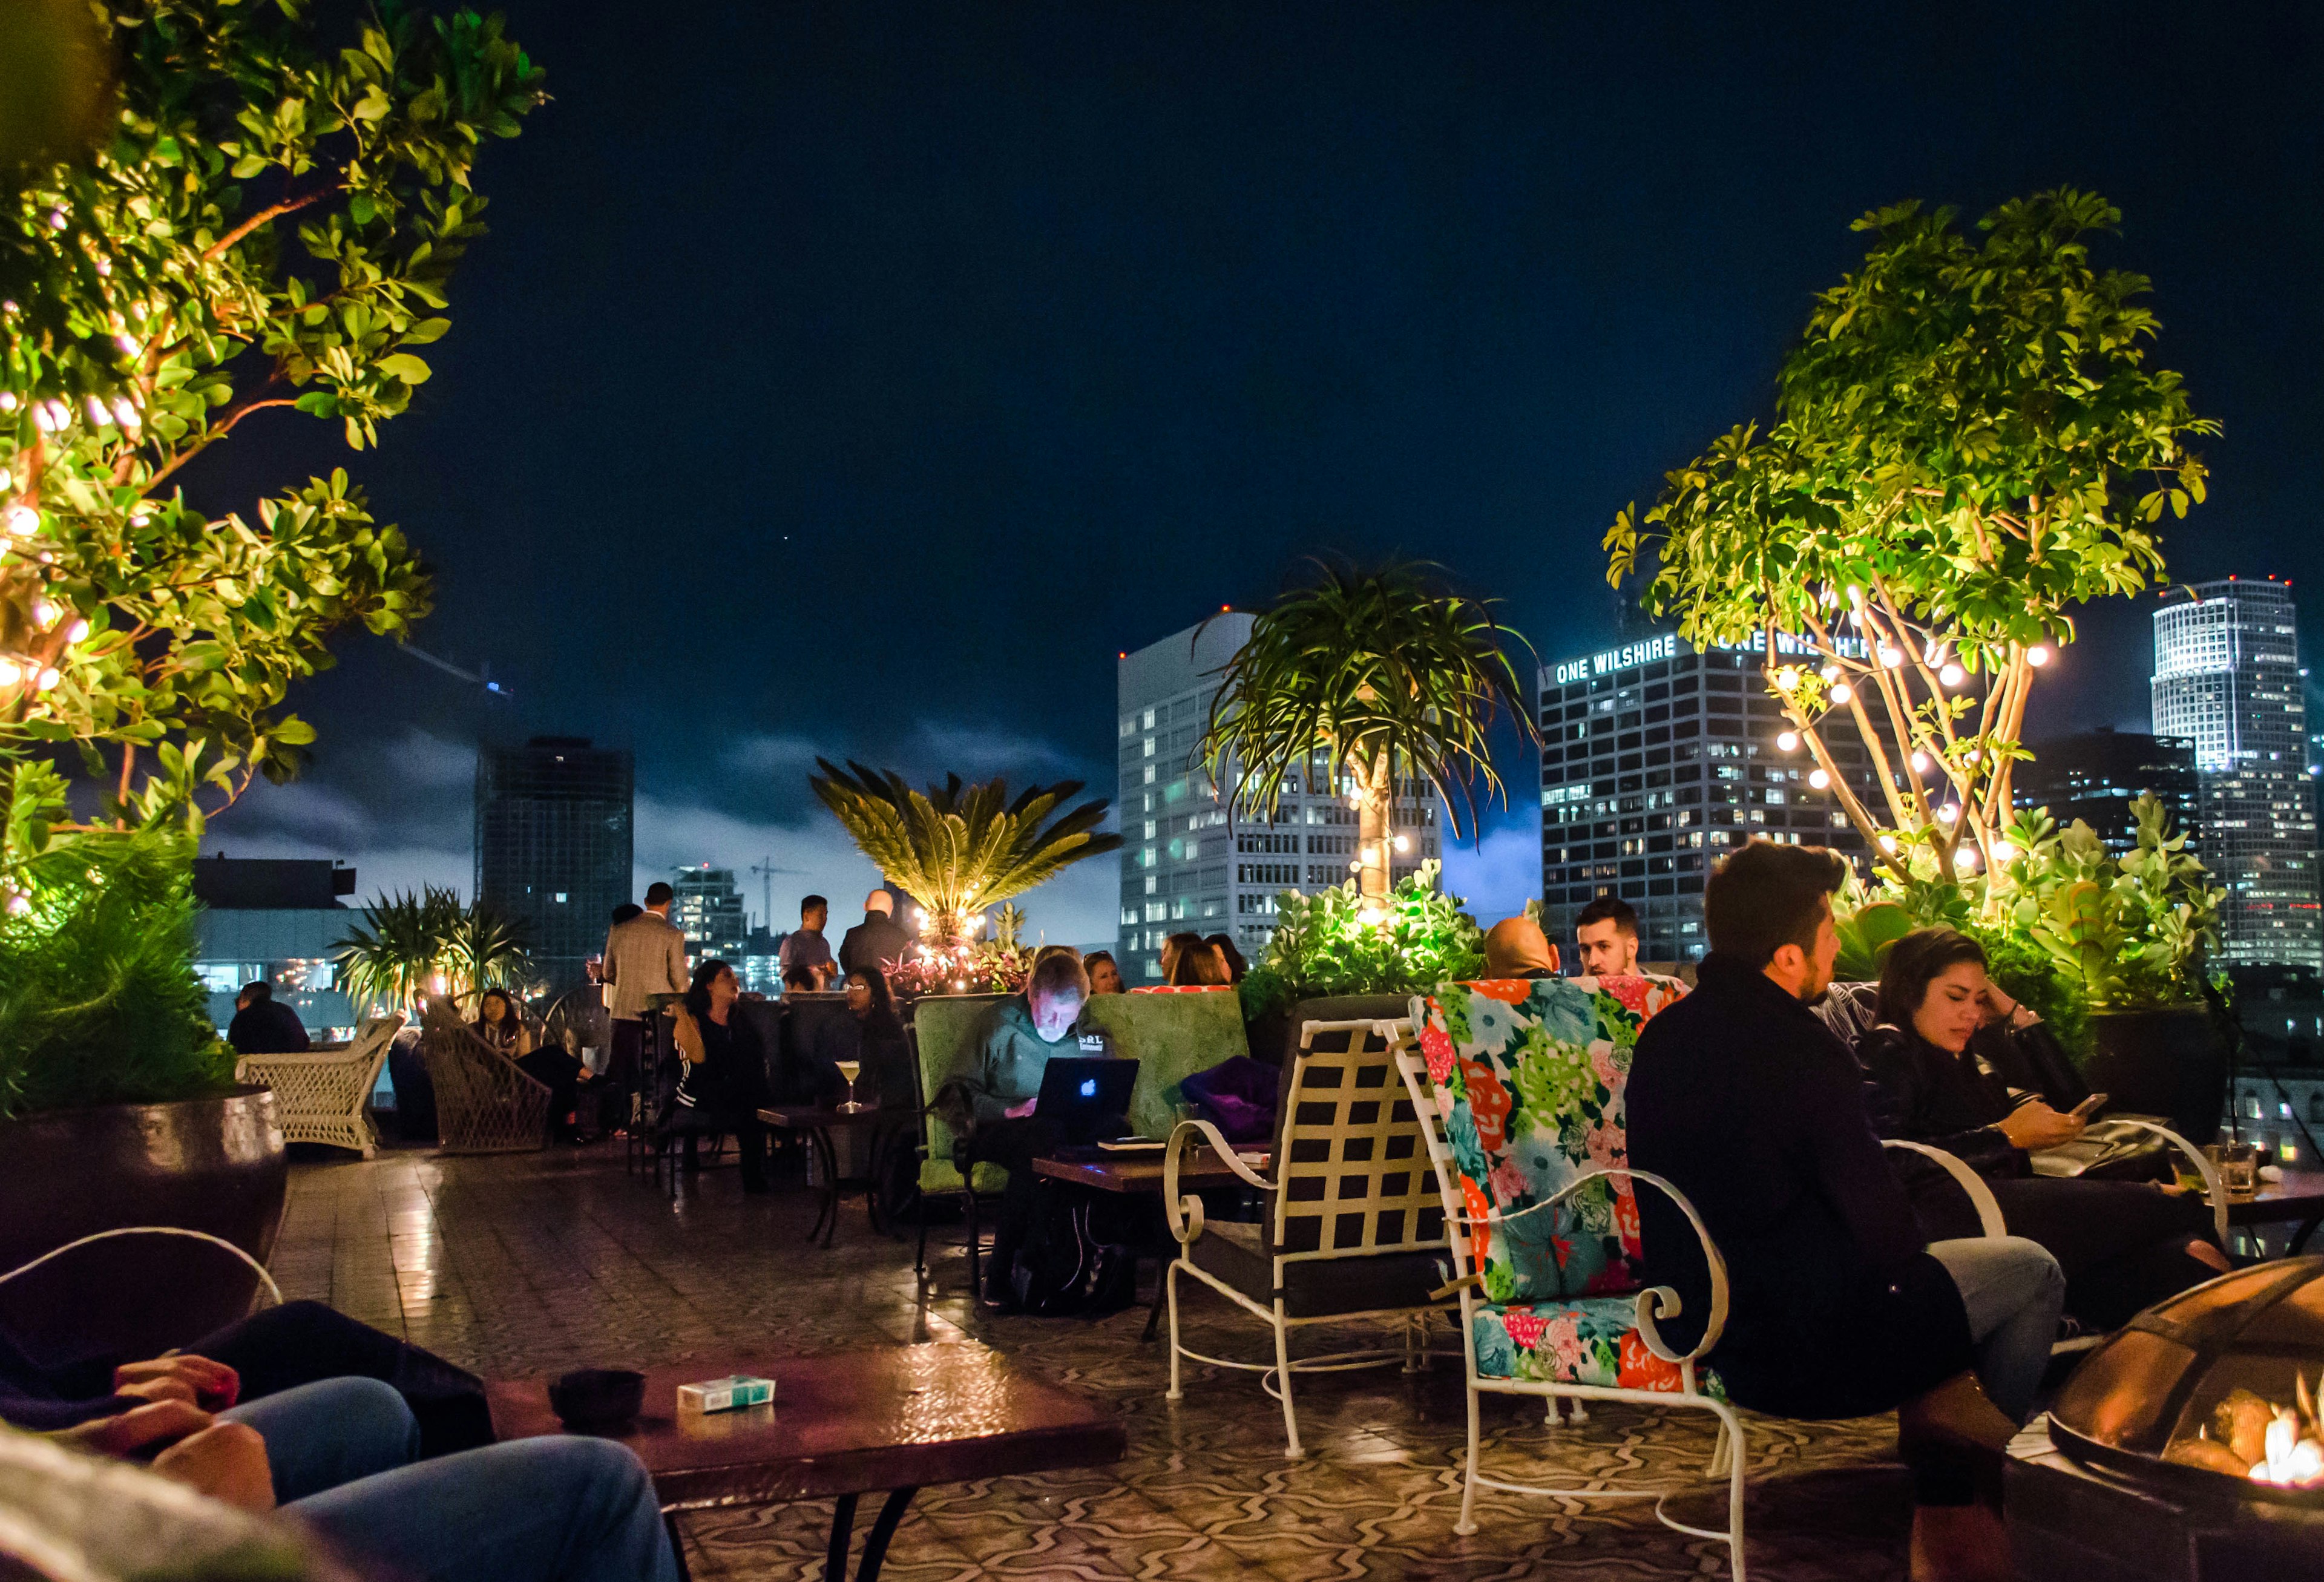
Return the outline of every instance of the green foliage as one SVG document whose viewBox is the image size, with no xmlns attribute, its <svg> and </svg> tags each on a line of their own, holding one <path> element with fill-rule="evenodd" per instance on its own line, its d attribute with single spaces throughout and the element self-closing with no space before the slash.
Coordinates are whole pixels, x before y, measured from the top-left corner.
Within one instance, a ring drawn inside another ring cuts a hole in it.
<svg viewBox="0 0 2324 1582">
<path fill-rule="evenodd" d="M 335 422 L 351 447 L 367 447 L 431 373 L 418 350 L 443 336 L 449 274 L 482 228 L 471 169 L 484 139 L 511 136 L 540 97 L 540 75 L 493 19 L 393 4 L 332 10 L 327 27 L 306 0 L 118 0 L 97 8 L 117 69 L 118 106 L 107 141 L 88 158 L 32 171 L 0 212 L 0 779 L 39 759 L 75 757 L 106 792 L 112 822 L 200 821 L 263 775 L 293 773 L 313 731 L 282 708 L 291 685 L 331 663 L 327 639 L 348 625 L 398 638 L 429 608 L 429 581 L 399 530 L 378 523 L 344 470 L 281 488 L 247 517 L 198 510 L 179 488 L 182 469 L 257 413 L 295 410 Z M 0 855 L 0 878 L 39 851 L 13 845 Z M 77 832 L 69 822 L 9 836 Z"/>
<path fill-rule="evenodd" d="M 1240 988 L 1244 1016 L 1254 1018 L 1302 998 L 1352 994 L 1421 992 L 1446 980 L 1480 978 L 1485 970 L 1482 933 L 1457 898 L 1438 888 L 1442 865 L 1430 860 L 1397 886 L 1384 902 L 1365 897 L 1353 881 L 1310 895 L 1286 890 L 1277 897 L 1277 928 L 1260 959 L 1251 966 Z"/>
<path fill-rule="evenodd" d="M 1737 428 L 1678 470 L 1644 517 L 1623 511 L 1606 537 L 1612 581 L 1645 572 L 1646 607 L 1680 614 L 1682 635 L 1700 645 L 1794 637 L 1804 659 L 1787 662 L 1768 643 L 1767 685 L 1833 783 L 1832 794 L 1893 874 L 1949 881 L 1993 861 L 1992 843 L 2014 814 L 2010 787 L 2027 696 L 2048 645 L 2072 640 L 2074 607 L 2098 596 L 2134 593 L 2164 575 L 2153 522 L 2204 499 L 2206 469 L 2187 441 L 2218 430 L 2192 411 L 2177 373 L 2148 365 L 2147 345 L 2157 331 L 2144 276 L 2092 266 L 2089 238 L 2116 227 L 2120 214 L 2098 196 L 2064 189 L 2005 203 L 1980 220 L 1981 241 L 1958 233 L 1953 211 L 1903 202 L 1856 222 L 1873 240 L 1861 268 L 1822 294 L 1781 372 L 1775 426 Z M 1821 732 L 1853 729 L 1874 761 L 1875 803 L 1867 807 L 1836 771 Z"/>
<path fill-rule="evenodd" d="M 1889 946 L 1921 924 L 1904 905 L 1893 900 L 1872 900 L 1835 921 L 1841 946 L 1834 971 L 1840 980 L 1853 981 L 1877 980 L 1883 969 Z"/>
<path fill-rule="evenodd" d="M 231 1087 L 234 1059 L 209 1020 L 207 994 L 191 970 L 195 909 L 190 883 L 191 842 L 170 832 L 143 832 L 94 836 L 37 860 L 23 906 L 0 915 L 0 1119 L 35 1112 L 110 1104 L 161 1102 L 216 1095 Z"/>
<path fill-rule="evenodd" d="M 483 989 L 503 986 L 524 999 L 531 968 L 521 927 L 479 902 L 464 906 L 453 889 L 430 886 L 417 894 L 402 891 L 376 897 L 364 909 L 364 920 L 336 943 L 336 961 L 341 980 L 353 998 L 413 1012 L 438 991 L 447 993 L 457 1003 L 471 1005 Z"/>
<path fill-rule="evenodd" d="M 1472 785 L 1506 796 L 1489 753 L 1491 724 L 1505 712 L 1531 740 L 1538 740 L 1517 672 L 1488 601 L 1469 600 L 1441 588 L 1434 566 L 1405 564 L 1359 575 L 1319 564 L 1316 583 L 1290 592 L 1256 620 L 1248 640 L 1223 670 L 1198 751 L 1213 783 L 1234 778 L 1236 805 L 1250 814 L 1271 814 L 1288 782 L 1304 777 L 1310 790 L 1336 788 L 1351 775 L 1357 786 L 1363 889 L 1377 897 L 1387 892 L 1388 814 L 1397 782 L 1420 779 L 1443 797 L 1458 839 L 1462 808 L 1474 813 Z"/>
<path fill-rule="evenodd" d="M 2225 894 L 2188 849 L 2187 835 L 2172 832 L 2167 808 L 2150 794 L 2133 803 L 2135 846 L 2117 860 L 2107 852 L 2093 830 L 2080 820 L 2061 832 L 2043 809 L 2022 814 L 2008 832 L 2016 854 L 2005 869 L 2009 888 L 2008 917 L 2014 928 L 2043 950 L 2078 987 L 2092 1009 L 2132 1009 L 2200 1003 L 2203 998 L 2204 957 L 2217 943 L 2217 912 Z"/>
<path fill-rule="evenodd" d="M 2063 1048 L 2077 1060 L 2086 1057 L 2090 1048 L 2089 1014 L 2080 983 L 2070 978 L 2048 952 L 2024 936 L 2006 928 L 1969 925 L 1963 930 L 1980 943 L 1987 953 L 1988 976 L 2014 1000 L 2024 1005 L 2039 1016 Z"/>
<path fill-rule="evenodd" d="M 924 793 L 912 789 L 893 771 L 878 771 L 851 761 L 844 771 L 818 758 L 819 773 L 809 785 L 870 860 L 929 914 L 923 932 L 938 943 L 964 939 L 969 914 L 1028 891 L 1075 861 L 1120 849 L 1120 835 L 1096 832 L 1107 804 L 1099 798 L 1051 819 L 1052 814 L 1084 790 L 1081 781 L 1031 786 L 1010 802 L 1004 779 L 968 786 L 955 775 Z"/>
</svg>

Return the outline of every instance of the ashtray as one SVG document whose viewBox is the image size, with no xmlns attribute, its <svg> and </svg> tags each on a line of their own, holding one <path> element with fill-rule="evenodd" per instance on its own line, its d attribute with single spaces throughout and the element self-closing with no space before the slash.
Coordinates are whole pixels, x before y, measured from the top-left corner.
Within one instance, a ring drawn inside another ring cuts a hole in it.
<svg viewBox="0 0 2324 1582">
<path fill-rule="evenodd" d="M 642 1373 L 630 1370 L 592 1368 L 568 1372 L 549 1384 L 548 1393 L 552 1409 L 567 1428 L 580 1430 L 620 1429 L 638 1417 L 643 1403 L 645 1378 Z"/>
</svg>

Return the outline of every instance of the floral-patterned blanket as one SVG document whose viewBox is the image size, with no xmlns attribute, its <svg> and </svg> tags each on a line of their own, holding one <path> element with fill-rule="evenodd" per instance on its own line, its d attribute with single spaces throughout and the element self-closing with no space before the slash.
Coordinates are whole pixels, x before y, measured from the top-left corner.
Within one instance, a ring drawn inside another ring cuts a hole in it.
<svg viewBox="0 0 2324 1582">
<path fill-rule="evenodd" d="M 1678 1369 L 1651 1354 L 1635 1330 L 1635 1295 L 1646 1284 L 1636 1198 L 1628 1181 L 1591 1181 L 1555 1207 L 1512 1222 L 1507 1218 L 1541 1203 L 1592 1169 L 1628 1165 L 1624 1091 L 1637 1030 L 1648 1017 L 1685 993 L 1674 979 L 1625 978 L 1484 981 L 1445 986 L 1427 998 L 1421 1043 L 1459 1175 L 1486 1303 L 1475 1322 L 1479 1368 L 1489 1375 L 1646 1389 L 1678 1389 Z M 1506 1218 L 1489 1229 L 1484 1222 L 1495 1208 Z"/>
</svg>

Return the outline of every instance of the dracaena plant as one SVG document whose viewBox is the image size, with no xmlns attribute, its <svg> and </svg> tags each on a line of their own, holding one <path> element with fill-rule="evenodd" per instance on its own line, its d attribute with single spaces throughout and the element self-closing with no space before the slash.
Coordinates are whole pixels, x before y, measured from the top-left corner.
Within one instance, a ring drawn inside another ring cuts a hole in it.
<svg viewBox="0 0 2324 1582">
<path fill-rule="evenodd" d="M 1950 211 L 1900 203 L 1855 222 L 1872 243 L 1860 268 L 1821 295 L 1779 373 L 1774 425 L 1738 427 L 1667 479 L 1651 510 L 1621 512 L 1606 538 L 1613 582 L 1641 574 L 1646 607 L 1679 615 L 1681 634 L 1698 645 L 1751 642 L 1766 653 L 1765 682 L 1833 796 L 1892 881 L 1948 883 L 2009 859 L 2004 842 L 2027 701 L 2040 667 L 2075 634 L 2074 610 L 2087 600 L 2135 593 L 2165 573 L 2155 523 L 2203 500 L 2206 471 L 2189 442 L 2218 428 L 2193 412 L 2178 375 L 2149 361 L 2157 326 L 2143 275 L 2094 266 L 2089 247 L 2121 216 L 2098 196 L 2065 189 L 2002 204 L 1965 236 Z M 1834 762 L 1827 742 L 1835 731 L 1859 738 L 1873 767 L 1873 796 L 1861 799 Z"/>
<path fill-rule="evenodd" d="M 279 484 L 250 511 L 216 511 L 184 491 L 190 464 L 248 425 L 319 418 L 361 451 L 430 376 L 420 349 L 446 334 L 449 276 L 483 226 L 472 171 L 484 143 L 512 135 L 541 97 L 540 75 L 494 18 L 390 2 L 318 14 L 308 0 L 112 0 L 92 9 L 113 73 L 109 135 L 90 152 L 25 171 L 0 194 L 0 800 L 20 801 L 19 777 L 46 764 L 79 765 L 101 791 L 100 825 L 201 821 L 262 776 L 290 775 L 314 732 L 283 707 L 291 685 L 330 663 L 328 639 L 351 625 L 397 637 L 429 607 L 429 582 L 401 531 L 376 520 L 346 470 Z M 21 892 L 27 840 L 86 832 L 92 796 L 63 814 L 43 783 L 23 790 L 42 815 L 11 820 L 0 884 Z"/>
</svg>

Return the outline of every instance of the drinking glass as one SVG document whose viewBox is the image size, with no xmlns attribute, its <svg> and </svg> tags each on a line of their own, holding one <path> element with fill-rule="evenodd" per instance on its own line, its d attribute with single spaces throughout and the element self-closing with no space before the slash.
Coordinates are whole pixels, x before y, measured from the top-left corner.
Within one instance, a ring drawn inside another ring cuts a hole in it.
<svg viewBox="0 0 2324 1582">
<path fill-rule="evenodd" d="M 838 1108 L 842 1113 L 856 1113 L 867 1108 L 855 1100 L 854 1095 L 855 1084 L 861 1072 L 861 1061 L 847 1060 L 835 1062 L 836 1069 L 848 1084 L 848 1099 Z"/>
<path fill-rule="evenodd" d="M 2226 1190 L 2231 1196 L 2250 1197 L 2256 1191 L 2259 1150 L 2254 1144 L 2225 1143 L 2207 1145 L 2204 1150 Z"/>
</svg>

